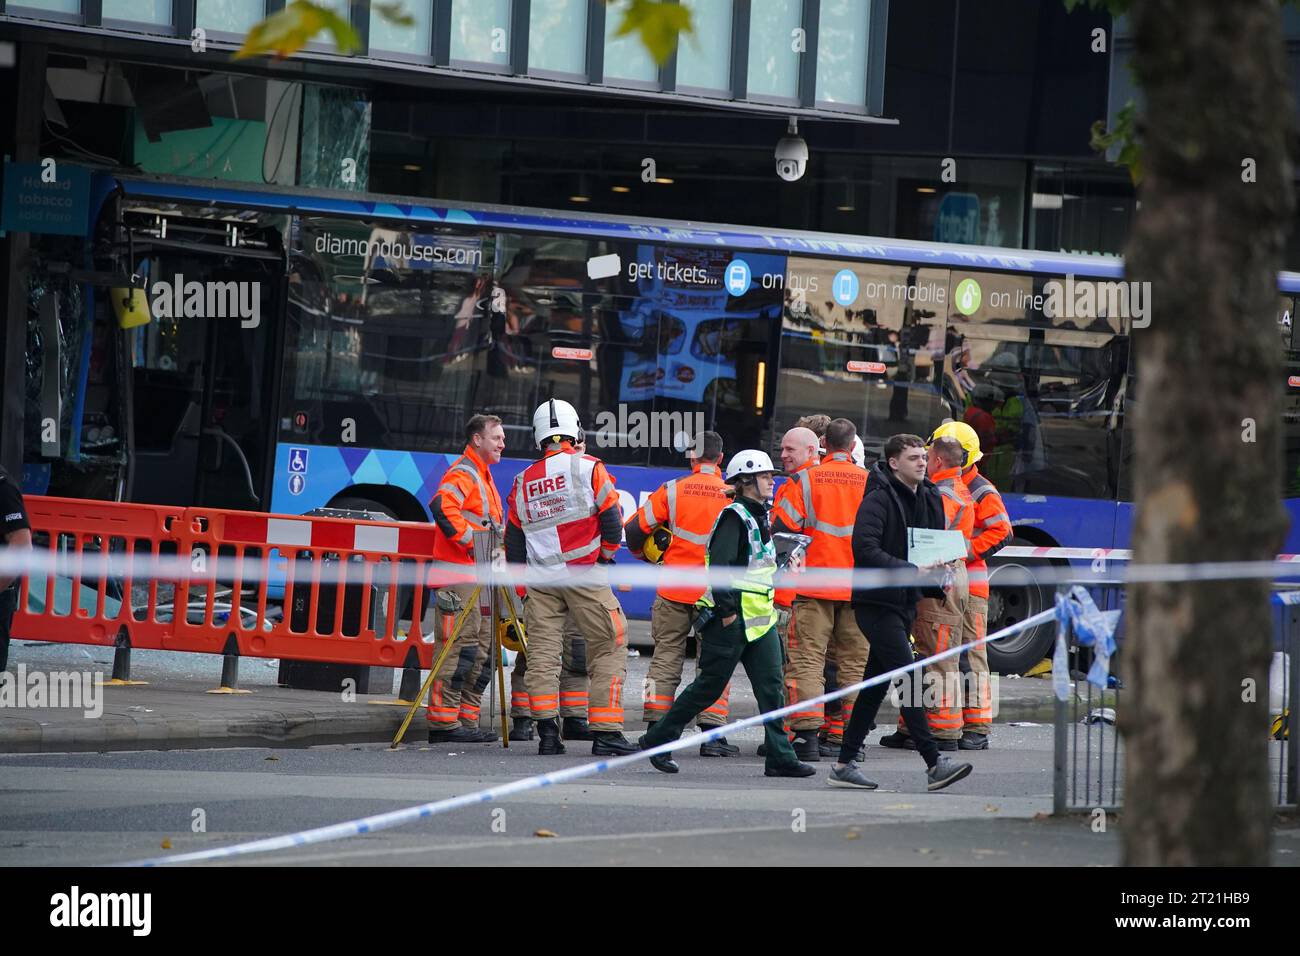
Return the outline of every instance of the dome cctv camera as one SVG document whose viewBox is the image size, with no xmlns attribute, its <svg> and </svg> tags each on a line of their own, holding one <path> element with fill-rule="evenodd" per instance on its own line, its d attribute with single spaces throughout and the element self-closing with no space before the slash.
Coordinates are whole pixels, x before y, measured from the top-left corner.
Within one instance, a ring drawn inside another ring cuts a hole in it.
<svg viewBox="0 0 1300 956">
<path fill-rule="evenodd" d="M 799 180 L 805 173 L 809 155 L 807 144 L 798 134 L 796 119 L 791 116 L 786 136 L 779 140 L 775 149 L 776 173 L 783 181 L 792 182 Z"/>
</svg>

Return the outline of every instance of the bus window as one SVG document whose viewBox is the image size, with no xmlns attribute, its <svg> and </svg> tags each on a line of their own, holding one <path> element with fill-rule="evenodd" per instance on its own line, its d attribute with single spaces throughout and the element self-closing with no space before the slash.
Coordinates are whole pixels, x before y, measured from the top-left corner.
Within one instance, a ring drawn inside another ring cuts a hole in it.
<svg viewBox="0 0 1300 956">
<path fill-rule="evenodd" d="M 979 435 L 984 456 L 979 469 L 1004 492 L 1112 499 L 1117 490 L 1123 415 L 1120 390 L 1126 377 L 1127 342 L 1117 335 L 949 321 L 951 347 L 946 364 L 945 395 L 953 417 L 969 423 Z"/>
<path fill-rule="evenodd" d="M 291 257 L 283 407 L 288 415 L 305 414 L 307 426 L 284 436 L 299 441 L 424 451 L 459 451 L 464 421 L 473 413 L 474 385 L 485 369 L 493 291 L 490 273 L 493 254 L 493 236 L 407 231 L 344 220 L 303 218 Z"/>
<path fill-rule="evenodd" d="M 1284 438 L 1284 467 L 1283 486 L 1285 498 L 1300 498 L 1300 336 L 1296 336 L 1294 330 L 1295 299 L 1290 296 L 1280 296 L 1278 304 L 1278 329 L 1283 348 L 1285 372 L 1283 420 Z"/>
<path fill-rule="evenodd" d="M 801 416 L 821 413 L 853 420 L 863 439 L 869 462 L 878 457 L 886 439 L 897 432 L 926 435 L 946 416 L 940 389 L 945 348 L 945 304 L 949 285 L 948 270 L 811 259 L 790 259 L 786 286 L 775 434 L 777 438 Z"/>
</svg>

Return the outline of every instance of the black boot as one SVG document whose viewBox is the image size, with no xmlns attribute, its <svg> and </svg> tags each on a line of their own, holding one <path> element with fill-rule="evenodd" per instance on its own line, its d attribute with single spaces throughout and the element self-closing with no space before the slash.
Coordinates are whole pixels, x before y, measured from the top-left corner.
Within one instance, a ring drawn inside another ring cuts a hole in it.
<svg viewBox="0 0 1300 956">
<path fill-rule="evenodd" d="M 430 730 L 428 737 L 429 743 L 439 744 L 450 743 L 482 743 L 496 740 L 495 735 L 485 736 L 480 730 L 459 726 L 452 730 Z"/>
<path fill-rule="evenodd" d="M 580 717 L 564 717 L 562 724 L 562 735 L 565 740 L 586 741 L 594 740 L 593 732 L 589 728 L 587 721 Z"/>
<path fill-rule="evenodd" d="M 796 731 L 792 743 L 797 759 L 802 762 L 820 762 L 820 756 L 817 737 L 815 731 Z"/>
<path fill-rule="evenodd" d="M 516 717 L 512 719 L 512 726 L 509 735 L 509 741 L 529 741 L 534 739 L 534 723 L 532 719 L 528 717 Z"/>
<path fill-rule="evenodd" d="M 636 753 L 639 747 L 626 739 L 621 732 L 613 731 L 592 731 L 592 737 L 593 741 L 592 754 L 598 756 L 621 756 Z"/>
<path fill-rule="evenodd" d="M 700 745 L 699 752 L 702 757 L 734 757 L 740 755 L 740 747 L 730 744 L 724 736 L 712 741 L 706 741 Z M 700 727 L 701 731 L 706 732 L 710 728 Z"/>
<path fill-rule="evenodd" d="M 539 755 L 563 755 L 566 750 L 560 739 L 559 724 L 555 718 L 536 721 L 539 738 Z"/>
<path fill-rule="evenodd" d="M 658 770 L 665 773 L 674 774 L 679 772 L 680 767 L 673 758 L 672 753 L 663 753 L 650 758 L 650 763 Z M 645 740 L 644 734 L 638 739 L 637 746 L 642 750 L 650 749 Z"/>
</svg>

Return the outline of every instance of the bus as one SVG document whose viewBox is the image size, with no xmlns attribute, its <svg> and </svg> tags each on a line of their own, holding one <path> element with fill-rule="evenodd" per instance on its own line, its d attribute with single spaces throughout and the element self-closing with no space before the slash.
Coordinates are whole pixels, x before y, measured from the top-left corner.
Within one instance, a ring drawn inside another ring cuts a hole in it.
<svg viewBox="0 0 1300 956">
<path fill-rule="evenodd" d="M 96 172 L 85 237 L 33 236 L 25 489 L 30 493 L 297 513 L 324 507 L 368 510 L 400 520 L 428 521 L 428 499 L 463 446 L 462 425 L 474 412 L 495 412 L 505 423 L 508 451 L 493 473 L 503 491 L 534 456 L 531 412 L 549 397 L 572 402 L 589 431 L 588 448 L 610 466 L 627 517 L 654 488 L 686 467 L 677 443 L 637 441 L 621 427 L 593 427 L 635 413 L 676 415 L 722 433 L 728 449 L 772 448 L 801 415 L 822 413 L 854 420 L 873 461 L 891 433 L 927 434 L 946 417 L 970 422 L 981 435 L 985 472 L 1006 498 L 1018 545 L 1126 548 L 1132 524 L 1131 439 L 1125 416 L 1138 394 L 1129 317 L 1104 306 L 1085 316 L 1051 305 L 1053 282 L 1101 293 L 1122 277 L 1122 262 L 1111 258 L 489 206 L 438 206 L 421 199 L 366 197 L 321 190 L 254 187 Z M 1044 559 L 1005 559 L 994 566 L 988 626 L 995 631 L 1046 608 L 1052 593 L 1037 585 L 1000 586 L 999 570 L 1054 563 Z M 1003 673 L 1021 673 L 1046 654 L 1052 629 L 1042 627 L 991 646 L 990 661 Z M 1300 494 L 1300 377 L 1288 377 L 1287 499 Z M 1279 275 L 1278 324 L 1288 372 L 1299 372 L 1291 322 L 1300 274 Z M 151 308 L 129 320 L 121 316 L 130 276 L 146 287 Z M 647 618 L 653 595 L 630 589 L 621 595 L 630 616 Z M 58 443 L 43 442 L 36 424 L 53 416 L 60 424 Z M 210 307 L 234 287 L 242 309 Z M 1300 550 L 1294 527 L 1286 549 Z"/>
</svg>

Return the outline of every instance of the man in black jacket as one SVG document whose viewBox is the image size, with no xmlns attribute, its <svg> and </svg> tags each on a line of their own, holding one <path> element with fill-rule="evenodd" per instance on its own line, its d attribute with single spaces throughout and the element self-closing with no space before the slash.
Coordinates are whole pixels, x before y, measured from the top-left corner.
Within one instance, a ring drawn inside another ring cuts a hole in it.
<svg viewBox="0 0 1300 956">
<path fill-rule="evenodd" d="M 856 517 L 852 539 L 855 568 L 934 572 L 932 568 L 919 568 L 908 562 L 908 528 L 945 530 L 945 515 L 939 489 L 926 477 L 927 455 L 923 440 L 916 435 L 893 435 L 884 446 L 883 459 L 872 467 L 863 500 Z M 923 579 L 923 584 L 853 591 L 852 601 L 858 626 L 870 641 L 871 650 L 864 680 L 876 677 L 913 662 L 909 637 L 919 599 L 928 596 L 943 598 L 942 588 Z M 833 765 L 827 783 L 832 786 L 871 789 L 878 787 L 858 770 L 854 761 L 889 687 L 882 682 L 861 692 L 844 735 L 838 762 Z M 901 714 L 927 766 L 927 790 L 939 790 L 969 775 L 972 767 L 941 754 L 930 731 L 923 706 L 901 706 Z"/>
</svg>

